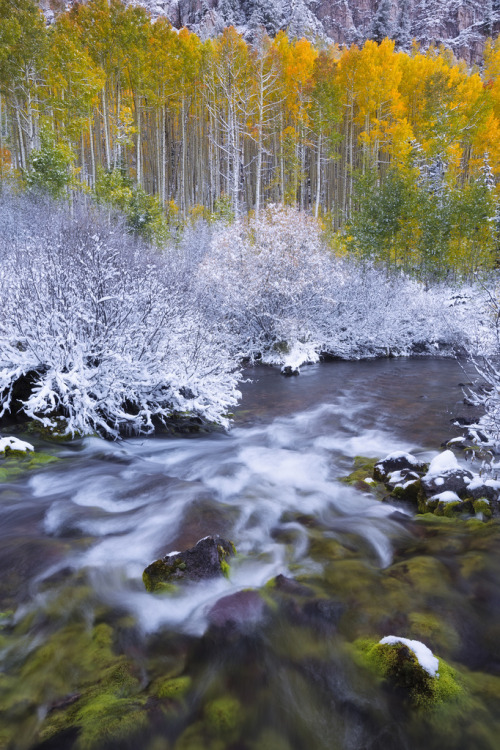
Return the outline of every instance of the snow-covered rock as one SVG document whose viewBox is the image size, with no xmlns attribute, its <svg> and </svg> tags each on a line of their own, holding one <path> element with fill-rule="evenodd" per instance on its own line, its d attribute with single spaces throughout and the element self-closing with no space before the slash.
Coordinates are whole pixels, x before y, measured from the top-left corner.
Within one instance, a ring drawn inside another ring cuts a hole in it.
<svg viewBox="0 0 500 750">
<path fill-rule="evenodd" d="M 422 642 L 401 637 L 390 635 L 381 639 L 379 643 L 382 644 L 392 645 L 400 643 L 404 645 L 414 653 L 420 666 L 432 677 L 439 678 L 439 660 L 433 655 L 431 650 L 424 644 Z"/>
<path fill-rule="evenodd" d="M 453 492 L 448 490 L 438 494 L 430 498 L 431 501 L 435 501 L 447 504 L 448 503 L 456 502 L 460 502 L 460 498 L 457 494 Z"/>
<path fill-rule="evenodd" d="M 425 478 L 430 479 L 451 471 L 454 471 L 460 468 L 455 454 L 451 450 L 447 450 L 442 453 L 437 455 L 431 462 Z"/>
<path fill-rule="evenodd" d="M 412 455 L 403 451 L 397 451 L 390 454 L 376 464 L 374 470 L 374 478 L 383 481 L 387 481 L 394 486 L 399 483 L 410 478 L 419 478 L 416 472 L 425 470 L 426 464 Z"/>
<path fill-rule="evenodd" d="M 465 469 L 461 468 L 454 453 L 449 449 L 437 455 L 431 462 L 428 471 L 422 478 L 421 485 L 423 491 L 428 498 L 434 499 L 436 495 L 442 495 L 448 493 L 454 494 L 460 499 L 469 496 L 469 485 L 473 478 L 473 473 Z"/>
<path fill-rule="evenodd" d="M 0 453 L 5 453 L 9 451 L 30 452 L 34 452 L 34 446 L 27 442 L 11 436 L 9 437 L 0 438 Z"/>
</svg>

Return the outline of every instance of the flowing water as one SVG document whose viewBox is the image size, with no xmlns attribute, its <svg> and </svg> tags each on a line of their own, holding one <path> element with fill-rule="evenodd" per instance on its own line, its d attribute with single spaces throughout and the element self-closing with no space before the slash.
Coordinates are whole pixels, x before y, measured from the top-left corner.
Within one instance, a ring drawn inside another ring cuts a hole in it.
<svg viewBox="0 0 500 750">
<path fill-rule="evenodd" d="M 59 462 L 0 485 L 0 627 L 3 670 L 0 674 L 0 748 L 146 748 L 150 750 L 339 750 L 497 747 L 500 734 L 500 631 L 499 536 L 497 523 L 429 518 L 414 520 L 411 509 L 383 502 L 338 480 L 352 472 L 354 456 L 381 457 L 394 450 L 407 450 L 428 459 L 456 432 L 451 418 L 468 415 L 459 383 L 467 378 L 455 361 L 422 359 L 327 363 L 304 368 L 300 377 L 284 378 L 275 369 L 250 369 L 232 431 L 193 437 L 132 439 L 112 444 L 94 438 L 56 449 Z M 365 666 L 358 643 L 392 634 L 421 640 L 456 670 L 461 698 L 424 711 L 416 708 Z M 233 541 L 237 550 L 228 577 L 184 585 L 172 594 L 146 593 L 141 578 L 147 564 L 168 552 L 191 547 L 201 538 L 215 533 Z"/>
</svg>

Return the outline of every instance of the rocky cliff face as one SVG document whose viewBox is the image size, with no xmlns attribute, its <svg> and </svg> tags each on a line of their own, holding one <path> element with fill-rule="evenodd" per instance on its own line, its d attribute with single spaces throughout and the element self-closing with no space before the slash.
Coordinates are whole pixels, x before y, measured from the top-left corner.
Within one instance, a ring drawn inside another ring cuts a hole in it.
<svg viewBox="0 0 500 750">
<path fill-rule="evenodd" d="M 176 28 L 187 26 L 205 38 L 218 33 L 226 26 L 233 25 L 250 37 L 257 27 L 262 26 L 272 35 L 283 29 L 294 35 L 305 35 L 311 38 L 324 37 L 342 44 L 363 43 L 365 39 L 387 36 L 395 38 L 401 48 L 407 49 L 414 38 L 426 47 L 431 43 L 443 43 L 470 64 L 479 61 L 487 37 L 498 34 L 500 30 L 500 0 L 129 0 L 148 8 L 154 17 L 165 14 Z M 54 3 L 62 0 L 42 0 L 43 4 Z"/>
</svg>

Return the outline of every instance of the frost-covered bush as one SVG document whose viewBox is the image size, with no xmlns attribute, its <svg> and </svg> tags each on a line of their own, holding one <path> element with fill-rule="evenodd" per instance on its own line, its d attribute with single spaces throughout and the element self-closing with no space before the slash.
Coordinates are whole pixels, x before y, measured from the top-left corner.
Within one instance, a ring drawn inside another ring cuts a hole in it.
<svg viewBox="0 0 500 750">
<path fill-rule="evenodd" d="M 323 249 L 317 223 L 312 219 L 291 208 L 280 206 L 269 206 L 262 219 L 241 220 L 215 234 L 209 251 L 201 263 L 198 278 L 200 284 L 208 285 L 217 299 L 217 305 L 229 323 L 241 355 L 252 360 L 259 356 L 267 363 L 280 363 L 291 349 L 300 345 L 309 351 L 308 359 L 315 358 L 314 332 L 326 300 L 329 296 L 331 261 Z"/>
<path fill-rule="evenodd" d="M 21 407 L 27 416 L 50 426 L 55 416 L 64 416 L 69 434 L 95 431 L 113 437 L 122 432 L 151 432 L 155 423 L 179 412 L 187 412 L 222 423 L 227 409 L 237 401 L 235 360 L 229 356 L 225 330 L 215 321 L 208 322 L 189 283 L 181 285 L 179 270 L 169 262 L 168 256 L 155 254 L 132 239 L 118 222 L 111 223 L 99 213 L 76 206 L 71 217 L 68 211 L 53 204 L 39 204 L 3 196 L 0 208 L 0 301 L 3 313 L 0 319 L 0 418 L 12 407 L 13 388 L 25 375 L 32 377 L 32 389 Z"/>
<path fill-rule="evenodd" d="M 124 225 L 93 208 L 75 205 L 71 213 L 55 204 L 2 195 L 0 205 L 0 418 L 15 407 L 46 425 L 63 416 L 69 433 L 97 431 L 113 438 L 121 432 L 150 432 L 158 422 L 180 411 L 223 423 L 228 409 L 237 401 L 237 367 L 243 358 L 293 368 L 326 354 L 347 359 L 417 353 L 446 353 L 472 339 L 471 330 L 478 330 L 478 316 L 471 304 L 471 293 L 454 295 L 446 288 L 427 289 L 402 275 L 390 275 L 376 266 L 335 257 L 323 244 L 319 224 L 291 207 L 271 206 L 259 217 L 242 220 L 230 226 L 210 226 L 202 222 L 188 228 L 181 239 L 161 252 L 150 250 L 127 233 Z"/>
<path fill-rule="evenodd" d="M 490 285 L 482 285 L 481 324 L 478 328 L 477 335 L 469 340 L 467 344 L 467 351 L 470 361 L 475 368 L 477 375 L 476 382 L 467 392 L 468 402 L 480 408 L 482 414 L 476 425 L 470 426 L 470 432 L 474 433 L 475 429 L 480 431 L 483 438 L 496 454 L 500 453 L 500 291 L 498 285 L 498 279 L 491 279 Z M 488 325 L 483 325 L 486 319 Z"/>
<path fill-rule="evenodd" d="M 323 245 L 319 225 L 311 218 L 290 207 L 270 206 L 260 219 L 242 220 L 216 233 L 198 271 L 199 280 L 211 287 L 219 308 L 228 321 L 242 356 L 252 360 L 259 356 L 263 361 L 296 367 L 305 361 L 315 361 L 321 353 L 348 359 L 417 353 L 449 352 L 462 344 L 466 334 L 464 324 L 450 302 L 452 292 L 445 288 L 426 290 L 422 284 L 397 273 L 390 274 L 372 264 L 334 257 Z"/>
</svg>

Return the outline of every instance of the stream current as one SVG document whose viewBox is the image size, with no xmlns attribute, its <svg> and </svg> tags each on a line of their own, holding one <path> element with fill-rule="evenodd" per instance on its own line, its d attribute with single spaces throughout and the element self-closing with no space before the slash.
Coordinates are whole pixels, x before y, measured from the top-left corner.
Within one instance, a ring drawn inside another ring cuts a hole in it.
<svg viewBox="0 0 500 750">
<path fill-rule="evenodd" d="M 414 519 L 411 509 L 383 502 L 338 480 L 352 472 L 355 456 L 382 457 L 397 449 L 429 459 L 456 433 L 450 420 L 468 414 L 460 384 L 466 377 L 456 361 L 423 359 L 325 363 L 304 368 L 300 377 L 283 378 L 278 371 L 262 367 L 249 370 L 231 432 L 179 438 L 159 437 L 108 443 L 95 438 L 56 448 L 59 462 L 0 487 L 0 607 L 5 613 L 0 638 L 3 670 L 0 674 L 0 748 L 145 748 L 149 750 L 264 750 L 496 748 L 500 733 L 500 586 L 497 573 L 500 560 L 498 525 L 458 520 Z M 357 654 L 355 643 L 362 638 L 378 639 L 390 634 L 420 639 L 462 674 L 465 697 L 459 708 L 419 712 L 367 670 Z M 170 595 L 145 592 L 141 573 L 150 562 L 170 552 L 186 549 L 213 533 L 235 542 L 237 552 L 228 577 L 184 585 Z"/>
</svg>

